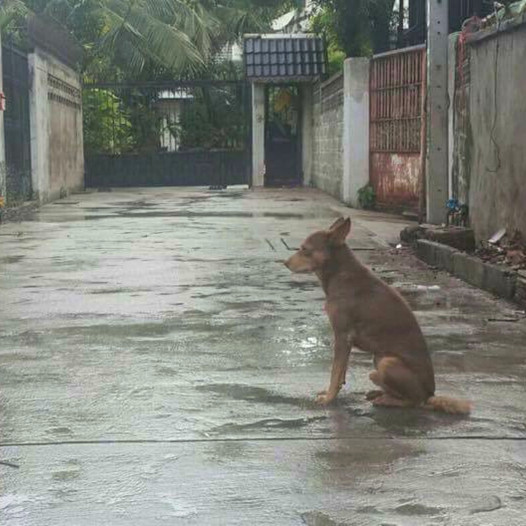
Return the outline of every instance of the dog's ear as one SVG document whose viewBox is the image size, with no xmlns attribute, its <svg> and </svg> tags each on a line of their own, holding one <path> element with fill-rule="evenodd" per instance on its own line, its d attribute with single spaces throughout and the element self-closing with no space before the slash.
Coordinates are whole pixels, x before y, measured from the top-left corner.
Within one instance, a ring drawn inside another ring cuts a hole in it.
<svg viewBox="0 0 526 526">
<path fill-rule="evenodd" d="M 328 231 L 331 231 L 338 227 L 343 221 L 344 223 L 344 218 L 342 217 L 337 218 L 328 229 Z"/>
<path fill-rule="evenodd" d="M 337 225 L 329 231 L 329 238 L 331 243 L 335 245 L 343 245 L 346 239 L 349 234 L 351 227 L 351 221 L 349 217 L 343 220 Z"/>
</svg>

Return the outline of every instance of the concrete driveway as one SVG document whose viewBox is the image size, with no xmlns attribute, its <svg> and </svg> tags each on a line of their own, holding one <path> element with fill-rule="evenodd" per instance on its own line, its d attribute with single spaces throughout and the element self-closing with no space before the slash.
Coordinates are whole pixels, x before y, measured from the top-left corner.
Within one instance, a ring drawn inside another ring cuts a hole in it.
<svg viewBox="0 0 526 526">
<path fill-rule="evenodd" d="M 0 462 L 0 523 L 5 526 L 182 525 L 482 525 L 520 526 L 526 523 L 526 321 L 514 307 L 422 265 L 407 252 L 394 250 L 387 245 L 403 225 L 385 216 L 355 212 L 351 244 L 362 259 L 403 292 L 415 310 L 433 351 L 439 393 L 472 399 L 476 406 L 471 418 L 463 419 L 422 411 L 374 409 L 363 399 L 369 385 L 370 356 L 352 353 L 348 383 L 336 406 L 324 410 L 313 403 L 315 393 L 326 386 L 331 361 L 330 332 L 322 307 L 324 297 L 314 277 L 292 275 L 280 263 L 310 230 L 328 225 L 342 209 L 334 200 L 312 190 L 248 191 L 232 189 L 222 193 L 179 189 L 143 189 L 78 195 L 44 207 L 32 221 L 0 226 Z"/>
</svg>

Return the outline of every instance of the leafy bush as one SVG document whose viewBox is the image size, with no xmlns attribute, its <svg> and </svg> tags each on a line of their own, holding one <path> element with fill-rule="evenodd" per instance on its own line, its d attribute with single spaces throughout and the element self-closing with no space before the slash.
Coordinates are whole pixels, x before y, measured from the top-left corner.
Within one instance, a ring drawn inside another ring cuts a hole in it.
<svg viewBox="0 0 526 526">
<path fill-rule="evenodd" d="M 194 98 L 186 103 L 183 109 L 179 125 L 182 148 L 236 148 L 243 147 L 247 130 L 246 114 L 242 106 L 240 94 L 233 90 L 227 88 L 205 89 L 194 90 Z"/>
<path fill-rule="evenodd" d="M 133 147 L 132 125 L 127 112 L 122 106 L 121 100 L 113 92 L 102 89 L 83 90 L 84 141 L 86 152 L 108 153 L 117 154 L 128 150 Z"/>
<path fill-rule="evenodd" d="M 360 206 L 364 209 L 374 209 L 376 205 L 376 194 L 374 189 L 369 183 L 358 190 L 358 199 Z"/>
</svg>

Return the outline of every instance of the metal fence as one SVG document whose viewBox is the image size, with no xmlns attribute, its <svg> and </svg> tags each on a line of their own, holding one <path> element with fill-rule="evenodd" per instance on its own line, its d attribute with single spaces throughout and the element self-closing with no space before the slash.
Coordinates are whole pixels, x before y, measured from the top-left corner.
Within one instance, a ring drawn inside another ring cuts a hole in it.
<svg viewBox="0 0 526 526">
<path fill-rule="evenodd" d="M 400 52 L 391 53 L 374 58 L 371 66 L 370 89 L 370 123 L 371 151 L 394 152 L 406 153 L 411 152 L 420 152 L 421 144 L 422 101 L 423 92 L 422 88 L 425 72 L 423 65 L 425 50 L 421 47 L 404 49 Z"/>
<path fill-rule="evenodd" d="M 29 86 L 27 54 L 10 43 L 5 43 L 2 47 L 3 75 L 3 87 L 6 98 L 6 110 L 4 114 L 6 165 L 6 204 L 12 206 L 32 198 L 31 169 L 30 132 L 29 107 Z"/>
<path fill-rule="evenodd" d="M 424 163 L 422 154 L 425 142 L 425 121 L 423 117 L 424 109 L 426 66 L 424 45 L 375 56 L 371 61 L 370 82 L 370 180 L 376 192 L 378 204 L 385 207 L 416 213 L 420 206 L 420 193 L 423 182 Z"/>
<path fill-rule="evenodd" d="M 246 83 L 234 81 L 181 81 L 165 83 L 142 83 L 85 85 L 83 90 L 84 134 L 88 186 L 203 185 L 220 186 L 245 183 L 248 175 L 249 91 Z"/>
</svg>

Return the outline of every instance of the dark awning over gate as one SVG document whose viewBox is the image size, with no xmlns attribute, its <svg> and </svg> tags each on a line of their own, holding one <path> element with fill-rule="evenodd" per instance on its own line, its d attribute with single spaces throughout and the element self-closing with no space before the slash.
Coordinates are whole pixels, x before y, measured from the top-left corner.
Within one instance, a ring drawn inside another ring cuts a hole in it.
<svg viewBox="0 0 526 526">
<path fill-rule="evenodd" d="M 324 43 L 322 39 L 314 35 L 306 34 L 293 34 L 287 35 L 281 34 L 271 35 L 246 35 L 244 39 L 244 62 L 246 78 L 250 81 L 257 82 L 310 82 L 326 74 L 326 56 Z"/>
</svg>

